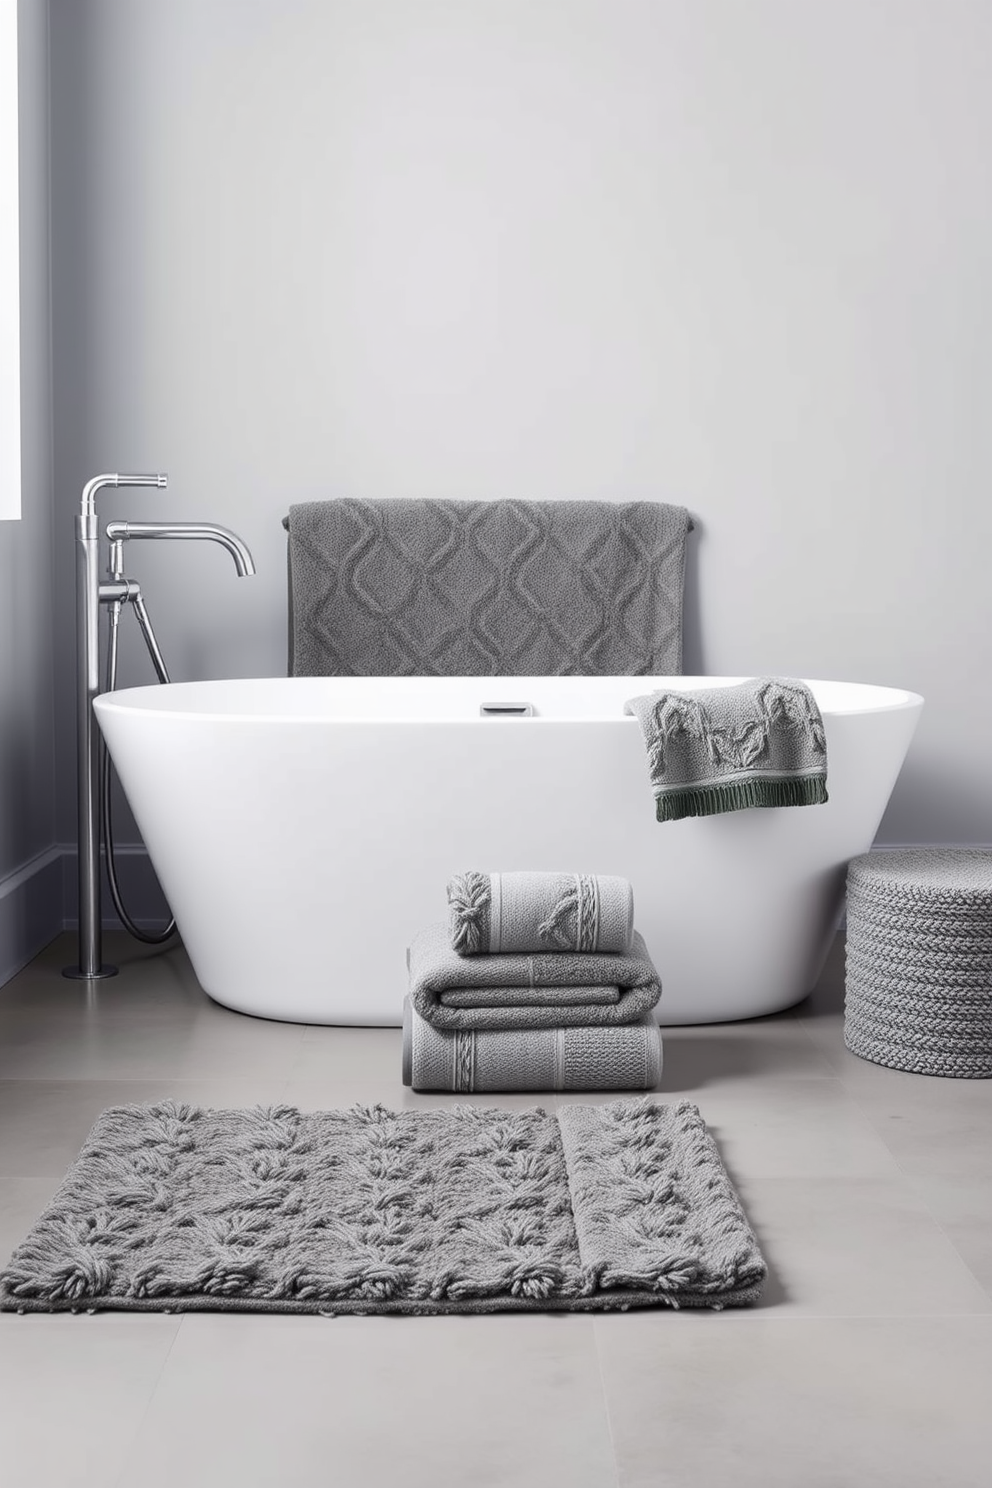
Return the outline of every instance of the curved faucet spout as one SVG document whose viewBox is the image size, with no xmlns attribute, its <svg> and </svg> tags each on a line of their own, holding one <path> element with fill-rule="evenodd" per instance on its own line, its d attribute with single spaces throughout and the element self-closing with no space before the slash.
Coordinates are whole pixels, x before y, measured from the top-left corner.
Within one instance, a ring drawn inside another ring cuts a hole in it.
<svg viewBox="0 0 992 1488">
<path fill-rule="evenodd" d="M 216 541 L 232 554 L 239 577 L 254 575 L 256 571 L 250 551 L 240 538 L 228 528 L 216 524 L 204 523 L 111 521 L 107 525 L 106 534 L 111 543 L 133 539 L 198 539 Z"/>
</svg>

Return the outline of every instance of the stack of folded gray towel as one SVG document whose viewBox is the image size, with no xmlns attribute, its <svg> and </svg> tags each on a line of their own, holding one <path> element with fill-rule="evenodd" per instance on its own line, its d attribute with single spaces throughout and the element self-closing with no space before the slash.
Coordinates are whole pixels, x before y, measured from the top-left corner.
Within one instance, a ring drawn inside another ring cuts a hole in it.
<svg viewBox="0 0 992 1488">
<path fill-rule="evenodd" d="M 527 872 L 499 873 L 468 872 L 454 876 L 447 886 L 449 920 L 422 931 L 408 950 L 410 992 L 404 1003 L 403 1082 L 417 1090 L 477 1092 L 549 1090 L 646 1090 L 656 1087 L 661 1073 L 661 1038 L 654 1010 L 661 995 L 660 981 L 642 937 L 634 931 L 631 884 L 617 876 Z"/>
</svg>

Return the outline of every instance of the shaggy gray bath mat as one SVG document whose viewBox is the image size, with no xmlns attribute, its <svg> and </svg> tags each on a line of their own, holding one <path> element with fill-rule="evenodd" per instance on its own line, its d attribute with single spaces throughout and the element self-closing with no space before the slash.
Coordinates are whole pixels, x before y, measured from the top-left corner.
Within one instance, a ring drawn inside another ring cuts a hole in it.
<svg viewBox="0 0 992 1488">
<path fill-rule="evenodd" d="M 0 1309 L 12 1311 L 129 1309 L 163 1311 L 222 1310 L 322 1313 L 434 1313 L 607 1308 L 656 1305 L 719 1307 L 755 1301 L 767 1271 L 733 1187 L 697 1108 L 688 1102 L 666 1107 L 642 1098 L 543 1112 L 471 1107 L 395 1112 L 378 1107 L 303 1113 L 291 1106 L 214 1111 L 172 1102 L 114 1107 L 101 1114 L 51 1204 L 0 1275 Z"/>
</svg>

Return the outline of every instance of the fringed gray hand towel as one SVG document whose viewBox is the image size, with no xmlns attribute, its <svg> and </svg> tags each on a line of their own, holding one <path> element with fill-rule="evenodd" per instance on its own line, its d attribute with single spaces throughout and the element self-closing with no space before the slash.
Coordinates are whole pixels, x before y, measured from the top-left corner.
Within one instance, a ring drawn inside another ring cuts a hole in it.
<svg viewBox="0 0 992 1488">
<path fill-rule="evenodd" d="M 551 1029 L 569 1027 L 631 1024 L 656 1005 L 661 995 L 660 980 L 641 936 L 635 931 L 628 956 L 570 952 L 460 956 L 451 946 L 446 924 L 429 926 L 414 939 L 408 954 L 411 1002 L 416 1011 L 436 1028 L 447 1030 L 472 1029 Z M 485 993 L 482 1006 L 472 994 Z"/>
<path fill-rule="evenodd" d="M 627 954 L 633 933 L 633 898 L 630 883 L 619 876 L 534 872 L 486 873 L 471 871 L 453 876 L 447 886 L 451 946 L 462 955 L 497 953 L 535 953 L 559 950 Z"/>
<path fill-rule="evenodd" d="M 794 679 L 758 678 L 737 685 L 690 691 L 662 690 L 628 700 L 623 711 L 638 718 L 645 740 L 658 821 L 664 822 L 755 807 L 802 806 L 827 802 L 827 765 L 825 732 L 820 712 L 809 688 Z"/>
<path fill-rule="evenodd" d="M 614 1027 L 443 1031 L 431 1025 L 413 1009 L 409 996 L 404 1001 L 403 1044 L 403 1083 L 418 1091 L 484 1092 L 538 1091 L 649 1090 L 656 1088 L 661 1075 L 662 1051 L 660 1030 L 652 1011 L 632 1023 Z"/>
<path fill-rule="evenodd" d="M 290 591 L 291 670 L 293 675 L 541 676 L 546 675 L 676 675 L 682 672 L 682 615 L 686 536 L 692 525 L 686 508 L 656 502 L 381 500 L 341 499 L 292 505 L 287 518 Z"/>
</svg>

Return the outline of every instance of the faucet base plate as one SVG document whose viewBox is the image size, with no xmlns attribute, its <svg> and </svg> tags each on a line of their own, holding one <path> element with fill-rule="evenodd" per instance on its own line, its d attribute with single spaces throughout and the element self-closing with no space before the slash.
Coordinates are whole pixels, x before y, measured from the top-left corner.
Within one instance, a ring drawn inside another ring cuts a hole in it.
<svg viewBox="0 0 992 1488">
<path fill-rule="evenodd" d="M 82 970 L 77 966 L 70 966 L 62 969 L 62 976 L 69 979 L 82 980 L 91 980 L 104 979 L 118 975 L 119 967 L 104 962 L 97 971 L 91 973 Z"/>
</svg>

